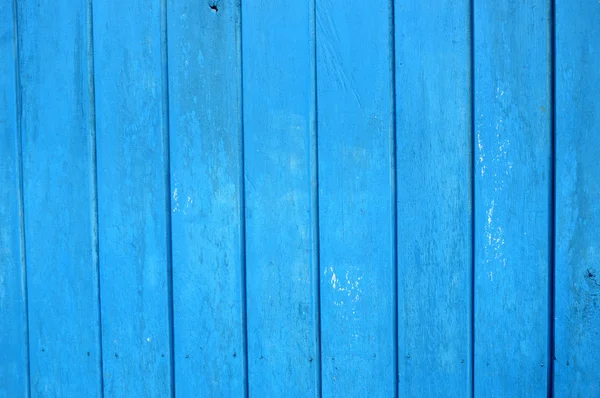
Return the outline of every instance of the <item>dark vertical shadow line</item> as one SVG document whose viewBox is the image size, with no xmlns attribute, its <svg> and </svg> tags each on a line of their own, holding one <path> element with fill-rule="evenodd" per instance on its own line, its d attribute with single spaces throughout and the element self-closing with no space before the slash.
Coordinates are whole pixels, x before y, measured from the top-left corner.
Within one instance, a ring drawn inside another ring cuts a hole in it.
<svg viewBox="0 0 600 398">
<path fill-rule="evenodd" d="M 474 23 L 475 19 L 474 10 L 474 0 L 470 0 L 469 7 L 470 18 L 469 21 L 470 46 L 470 64 L 469 69 L 470 77 L 470 143 L 471 149 L 470 153 L 471 157 L 470 161 L 471 207 L 471 258 L 470 281 L 470 360 L 470 373 L 469 377 L 471 398 L 475 396 L 475 275 L 476 253 L 476 243 L 475 226 L 476 216 L 475 211 L 476 200 L 475 177 L 476 173 L 475 146 L 476 135 L 475 116 L 475 44 Z"/>
<path fill-rule="evenodd" d="M 549 358 L 548 375 L 548 397 L 554 397 L 554 373 L 555 351 L 555 266 L 556 229 L 556 23 L 555 0 L 550 0 L 549 20 L 550 28 L 550 71 L 549 75 L 550 85 L 551 118 L 550 122 L 551 144 L 550 164 L 551 168 L 550 173 L 551 182 L 549 195 L 550 197 L 549 260 L 549 296 L 548 300 L 549 304 L 549 329 L 548 334 L 549 338 L 548 345 Z"/>
<path fill-rule="evenodd" d="M 244 123 L 243 72 L 242 14 L 242 0 L 236 0 L 235 6 L 237 13 L 235 32 L 237 43 L 237 57 L 240 65 L 238 79 L 239 79 L 238 92 L 238 109 L 239 113 L 238 120 L 239 126 L 238 130 L 239 134 L 239 159 L 240 163 L 239 178 L 239 198 L 240 220 L 240 269 L 241 287 L 242 327 L 243 362 L 242 366 L 243 396 L 247 398 L 249 394 L 248 359 L 248 339 L 247 316 L 247 294 L 246 271 L 246 222 L 245 187 L 245 156 Z"/>
<path fill-rule="evenodd" d="M 161 0 L 160 12 L 161 22 L 161 35 L 162 105 L 163 159 L 164 163 L 165 197 L 166 236 L 167 254 L 168 309 L 168 316 L 169 322 L 168 335 L 170 355 L 170 388 L 171 396 L 175 398 L 175 377 L 174 322 L 173 293 L 173 267 L 172 244 L 171 196 L 170 193 L 171 186 L 170 165 L 170 130 L 169 107 L 168 41 L 167 20 L 167 7 L 166 0 Z"/>
<path fill-rule="evenodd" d="M 94 66 L 93 20 L 93 0 L 88 0 L 87 7 L 87 40 L 88 74 L 88 83 L 90 107 L 90 153 L 91 157 L 90 161 L 91 171 L 91 214 L 93 258 L 96 280 L 97 310 L 98 330 L 98 339 L 97 346 L 99 358 L 99 377 L 100 395 L 104 397 L 103 362 L 103 353 L 101 289 L 98 229 L 99 231 L 98 204 L 97 167 L 96 110 L 95 99 Z"/>
<path fill-rule="evenodd" d="M 27 375 L 26 374 L 27 384 L 25 393 L 27 398 L 31 396 L 30 365 L 30 351 L 28 289 L 27 266 L 25 224 L 24 196 L 23 153 L 22 122 L 22 96 L 21 89 L 19 31 L 18 26 L 18 9 L 17 0 L 13 0 L 13 45 L 15 68 L 15 85 L 16 107 L 17 143 L 18 179 L 19 190 L 18 194 L 20 245 L 21 281 L 21 292 L 23 299 L 23 309 L 25 316 L 25 340 L 27 359 L 26 357 Z"/>
<path fill-rule="evenodd" d="M 311 96 L 309 105 L 310 131 L 310 181 L 311 209 L 310 213 L 312 233 L 311 242 L 312 284 L 315 354 L 314 352 L 315 380 L 315 390 L 317 398 L 322 396 L 322 370 L 321 323 L 320 271 L 320 236 L 319 213 L 318 145 L 318 117 L 317 72 L 316 43 L 317 39 L 316 32 L 316 0 L 312 0 L 309 5 L 309 33 L 312 40 L 310 49 L 311 71 Z"/>
<path fill-rule="evenodd" d="M 398 189 L 397 174 L 396 170 L 397 164 L 397 141 L 396 106 L 396 56 L 395 33 L 395 0 L 390 0 L 388 8 L 389 10 L 388 22 L 389 26 L 390 58 L 389 70 L 391 83 L 390 94 L 390 101 L 391 107 L 390 112 L 389 141 L 390 171 L 391 219 L 391 228 L 392 246 L 391 251 L 392 271 L 393 279 L 392 283 L 393 291 L 393 312 L 392 317 L 393 333 L 392 356 L 393 354 L 392 366 L 394 386 L 393 387 L 393 396 L 398 398 L 399 388 L 399 373 L 398 342 L 399 338 L 398 331 L 398 280 L 399 276 L 398 255 Z"/>
</svg>

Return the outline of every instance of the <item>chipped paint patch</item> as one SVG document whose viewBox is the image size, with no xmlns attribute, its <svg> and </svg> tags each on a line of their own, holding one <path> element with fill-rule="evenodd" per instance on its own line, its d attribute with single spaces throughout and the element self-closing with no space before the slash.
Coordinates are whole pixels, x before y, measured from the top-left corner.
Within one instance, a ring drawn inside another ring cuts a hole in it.
<svg viewBox="0 0 600 398">
<path fill-rule="evenodd" d="M 172 195 L 172 206 L 173 204 L 172 211 L 173 213 L 182 212 L 183 214 L 187 214 L 187 210 L 192 206 L 194 202 L 192 197 L 188 196 L 183 204 L 180 204 L 179 198 L 180 196 L 179 189 L 175 188 Z"/>
<path fill-rule="evenodd" d="M 354 277 L 352 272 L 347 269 L 342 278 L 335 270 L 334 267 L 329 267 L 329 269 L 325 269 L 324 275 L 330 274 L 330 284 L 333 290 L 343 297 L 345 297 L 343 300 L 339 299 L 334 300 L 334 305 L 341 306 L 346 302 L 352 303 L 352 313 L 355 315 L 356 305 L 361 299 L 363 292 L 361 284 L 363 277 L 359 276 Z"/>
</svg>

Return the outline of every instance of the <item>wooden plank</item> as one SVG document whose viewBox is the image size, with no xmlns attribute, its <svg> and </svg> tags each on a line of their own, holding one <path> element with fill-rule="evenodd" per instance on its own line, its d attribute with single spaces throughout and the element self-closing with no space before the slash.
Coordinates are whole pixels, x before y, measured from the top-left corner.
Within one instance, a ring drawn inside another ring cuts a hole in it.
<svg viewBox="0 0 600 398">
<path fill-rule="evenodd" d="M 471 166 L 472 142 L 470 1 L 448 3 L 444 1 L 427 2 L 408 0 L 397 0 L 395 6 L 396 51 L 397 178 L 398 190 L 398 310 L 399 396 L 448 396 L 465 397 L 471 394 L 471 277 L 472 267 Z"/>
<path fill-rule="evenodd" d="M 0 2 L 0 54 L 4 55 L 0 60 L 0 320 L 0 397 L 4 398 L 22 396 L 29 396 L 29 378 L 28 355 L 26 271 L 24 252 L 24 237 L 22 211 L 22 177 L 20 167 L 21 157 L 20 136 L 17 119 L 18 109 L 17 99 L 20 95 L 18 89 L 16 18 L 15 2 Z"/>
<path fill-rule="evenodd" d="M 157 0 L 149 2 L 139 0 L 126 2 L 114 1 L 94 1 L 95 78 L 97 117 L 98 200 L 104 363 L 104 386 L 106 396 L 124 396 L 164 397 L 172 393 L 172 379 L 170 329 L 170 212 L 168 172 L 168 130 L 166 90 L 165 5 Z"/>
<path fill-rule="evenodd" d="M 84 1 L 18 1 L 19 56 L 22 105 L 23 179 L 24 211 L 28 291 L 31 384 L 31 396 L 101 396 L 101 361 L 97 271 L 95 167 L 93 158 L 94 146 L 93 96 L 91 82 L 92 67 L 89 32 L 90 26 L 88 3 Z"/>
<path fill-rule="evenodd" d="M 557 0 L 556 5 L 556 61 L 555 90 L 556 106 L 556 208 L 555 331 L 554 394 L 558 397 L 600 396 L 600 362 L 597 357 L 600 350 L 600 249 L 598 242 L 600 231 L 600 207 L 598 200 L 600 193 L 600 164 L 599 160 L 600 140 L 600 30 L 600 4 L 595 2 Z"/>
<path fill-rule="evenodd" d="M 243 247 L 241 181 L 242 166 L 241 139 L 241 83 L 239 47 L 239 4 L 232 0 L 219 2 L 213 10 L 210 5 L 190 0 L 169 2 L 168 12 L 170 125 L 171 129 L 171 197 L 173 260 L 175 376 L 177 394 L 183 396 L 243 396 L 245 387 L 244 372 L 244 342 L 242 288 Z"/>
<path fill-rule="evenodd" d="M 249 392 L 251 396 L 289 396 L 291 385 L 298 396 L 315 396 L 318 392 L 315 378 L 318 352 L 313 307 L 313 291 L 312 220 L 315 209 L 311 205 L 311 117 L 314 113 L 313 47 L 310 40 L 311 18 L 310 7 L 304 2 L 288 3 L 284 8 L 275 0 L 262 0 L 248 4 L 242 3 L 243 27 L 242 32 L 243 56 L 246 233 L 248 359 Z"/>
<path fill-rule="evenodd" d="M 550 1 L 531 3 L 513 0 L 506 2 L 474 2 L 475 173 L 475 396 L 546 396 L 549 384 L 549 346 L 550 219 L 552 135 L 551 130 L 551 58 Z"/>
<path fill-rule="evenodd" d="M 394 110 L 392 56 L 392 11 L 388 0 L 367 4 L 356 1 L 326 0 L 316 4 L 317 34 L 317 87 L 319 150 L 319 191 L 321 263 L 321 287 L 323 396 L 393 396 L 396 389 L 396 334 L 395 329 L 396 293 L 394 288 L 396 275 L 395 236 Z"/>
</svg>

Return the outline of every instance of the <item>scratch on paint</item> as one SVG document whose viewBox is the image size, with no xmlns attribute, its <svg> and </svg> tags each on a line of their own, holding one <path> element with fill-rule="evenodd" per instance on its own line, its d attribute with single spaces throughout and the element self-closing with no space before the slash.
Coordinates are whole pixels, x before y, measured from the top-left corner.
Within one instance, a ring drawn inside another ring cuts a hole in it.
<svg viewBox="0 0 600 398">
<path fill-rule="evenodd" d="M 332 40 L 323 40 L 319 43 L 323 48 L 325 55 L 323 58 L 325 66 L 330 70 L 335 80 L 343 90 L 345 92 L 350 92 L 356 101 L 360 109 L 364 109 L 363 105 L 356 87 L 356 83 L 352 75 L 349 78 L 344 69 L 344 63 L 336 51 L 340 48 L 340 41 L 336 30 L 335 25 L 330 16 L 327 12 L 317 14 L 317 21 L 320 27 L 326 32 L 323 36 Z"/>
</svg>

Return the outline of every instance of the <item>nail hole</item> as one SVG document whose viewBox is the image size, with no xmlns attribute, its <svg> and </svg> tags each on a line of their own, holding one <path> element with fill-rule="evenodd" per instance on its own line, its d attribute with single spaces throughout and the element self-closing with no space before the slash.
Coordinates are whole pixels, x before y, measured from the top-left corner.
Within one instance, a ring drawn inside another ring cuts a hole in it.
<svg viewBox="0 0 600 398">
<path fill-rule="evenodd" d="M 116 353 L 115 352 L 115 357 L 118 358 L 118 354 Z"/>
<path fill-rule="evenodd" d="M 87 352 L 87 356 L 90 356 L 90 352 Z"/>
<path fill-rule="evenodd" d="M 187 358 L 189 358 L 189 355 L 184 356 Z"/>
</svg>

